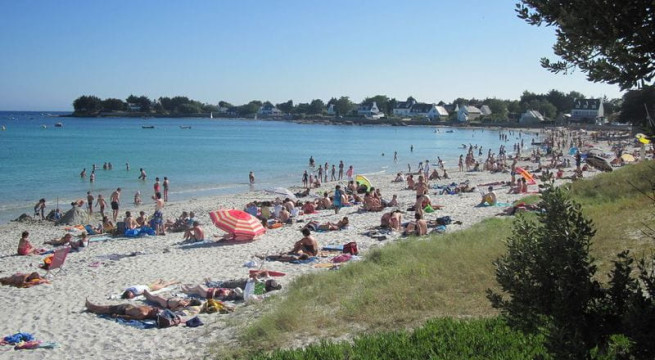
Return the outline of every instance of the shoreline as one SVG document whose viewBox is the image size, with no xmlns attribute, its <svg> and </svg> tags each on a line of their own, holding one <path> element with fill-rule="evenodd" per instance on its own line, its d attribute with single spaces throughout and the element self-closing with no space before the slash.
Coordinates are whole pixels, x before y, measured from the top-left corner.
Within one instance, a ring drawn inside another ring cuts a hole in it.
<svg viewBox="0 0 655 360">
<path fill-rule="evenodd" d="M 380 241 L 361 234 L 378 225 L 383 212 L 357 212 L 357 207 L 345 207 L 337 214 L 332 210 L 322 210 L 315 214 L 301 216 L 302 222 L 270 230 L 258 241 L 235 245 L 206 244 L 202 246 L 179 246 L 183 233 L 168 233 L 162 236 L 94 242 L 79 252 L 69 254 L 65 264 L 65 270 L 52 279 L 51 284 L 24 289 L 4 287 L 0 298 L 7 304 L 20 304 L 2 309 L 4 322 L 0 327 L 3 336 L 19 331 L 30 332 L 39 340 L 57 342 L 60 346 L 53 350 L 36 350 L 22 354 L 26 358 L 81 358 L 93 353 L 100 358 L 113 359 L 134 357 L 161 358 L 188 358 L 206 355 L 206 345 L 219 340 L 229 343 L 235 342 L 235 318 L 258 316 L 240 301 L 234 314 L 200 314 L 205 326 L 194 328 L 179 326 L 174 328 L 142 330 L 119 324 L 84 311 L 84 298 L 99 304 L 117 304 L 126 302 L 112 298 L 128 286 L 149 283 L 157 279 L 177 280 L 185 284 L 198 284 L 208 277 L 216 281 L 245 277 L 249 269 L 243 264 L 252 260 L 262 264 L 255 256 L 288 251 L 301 236 L 299 228 L 310 220 L 335 222 L 348 215 L 351 225 L 345 230 L 313 234 L 321 246 L 355 241 L 363 255 L 371 249 L 402 239 L 397 232 Z M 0 246 L 1 259 L 0 276 L 8 276 L 14 273 L 36 271 L 44 256 L 14 256 L 22 230 L 29 230 L 33 245 L 40 248 L 45 241 L 65 234 L 65 227 L 39 221 L 27 223 L 12 223 L 0 225 L 4 240 Z M 167 203 L 163 210 L 165 219 L 177 217 L 183 211 L 194 211 L 209 237 L 223 234 L 210 220 L 208 213 L 221 208 L 243 209 L 246 203 L 256 200 L 273 200 L 276 196 L 259 191 L 203 197 Z M 430 220 L 447 215 L 455 221 L 462 221 L 463 225 L 448 225 L 447 233 L 464 229 L 502 211 L 502 207 L 474 207 L 481 199 L 478 191 L 456 195 L 434 195 L 436 190 L 430 188 L 432 203 L 445 205 L 444 209 L 427 216 Z M 415 191 L 403 189 L 407 184 L 391 182 L 395 174 L 368 176 L 375 187 L 381 189 L 384 200 L 397 193 L 404 222 L 414 217 L 406 209 L 415 202 Z M 429 182 L 433 184 L 458 183 L 467 180 L 473 185 L 510 180 L 508 173 L 458 172 L 456 168 L 448 167 L 450 179 Z M 297 276 L 316 271 L 326 271 L 307 264 L 264 262 L 264 268 L 288 274 L 278 279 L 284 289 L 273 296 L 284 296 L 285 289 Z M 496 189 L 499 202 L 510 203 L 527 194 L 506 194 L 507 187 Z M 146 199 L 146 204 L 137 208 L 129 205 L 119 211 L 121 218 L 125 210 L 153 212 L 154 203 Z M 337 182 L 328 182 L 311 194 L 332 193 Z M 180 293 L 177 288 L 164 296 Z M 322 264 L 330 261 L 326 258 L 320 258 Z M 531 191 L 537 190 L 537 186 L 530 186 Z M 571 175 L 571 167 L 564 174 Z M 142 304 L 137 300 L 130 303 Z"/>
</svg>

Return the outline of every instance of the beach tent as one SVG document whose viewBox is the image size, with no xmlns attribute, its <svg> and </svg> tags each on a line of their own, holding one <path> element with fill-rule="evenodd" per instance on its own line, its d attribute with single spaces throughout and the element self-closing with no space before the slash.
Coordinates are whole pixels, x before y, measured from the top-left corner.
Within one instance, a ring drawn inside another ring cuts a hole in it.
<svg viewBox="0 0 655 360">
<path fill-rule="evenodd" d="M 515 167 L 515 169 L 516 173 L 520 175 L 524 178 L 525 178 L 526 182 L 528 185 L 532 185 L 536 184 L 536 182 L 532 174 L 530 173 L 526 170 L 521 167 Z"/>
<path fill-rule="evenodd" d="M 292 200 L 297 200 L 295 194 L 288 189 L 283 187 L 277 187 L 275 188 L 270 188 L 265 190 L 265 192 L 273 194 L 282 196 L 282 197 L 291 199 Z"/>
<path fill-rule="evenodd" d="M 72 206 L 74 207 L 64 214 L 59 220 L 54 223 L 57 225 L 63 225 L 61 224 L 70 225 L 84 225 L 89 223 L 89 217 L 87 212 L 83 209 L 77 206 Z"/>
<path fill-rule="evenodd" d="M 369 191 L 372 186 L 372 185 L 369 179 L 362 175 L 356 175 L 355 180 L 357 184 L 361 186 L 362 185 L 366 186 L 367 191 Z"/>
<path fill-rule="evenodd" d="M 233 240 L 242 241 L 247 241 L 252 240 L 265 233 L 266 229 L 262 225 L 261 221 L 255 217 L 243 211 L 234 209 L 230 209 L 228 210 L 218 210 L 209 213 L 211 219 L 215 226 L 228 233 Z"/>
</svg>

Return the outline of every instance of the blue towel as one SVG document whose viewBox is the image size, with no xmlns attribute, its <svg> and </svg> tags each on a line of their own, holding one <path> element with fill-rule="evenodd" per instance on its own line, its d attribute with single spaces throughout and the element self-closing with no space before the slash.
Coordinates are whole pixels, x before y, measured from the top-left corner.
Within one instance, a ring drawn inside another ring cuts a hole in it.
<svg viewBox="0 0 655 360">
<path fill-rule="evenodd" d="M 108 315 L 98 315 L 101 317 L 107 319 L 113 320 L 120 324 L 130 326 L 141 329 L 146 329 L 157 328 L 157 324 L 156 324 L 155 320 L 129 320 L 121 318 L 113 318 Z"/>
<path fill-rule="evenodd" d="M 318 261 L 318 257 L 310 257 L 310 258 L 303 260 L 294 260 L 290 261 L 290 263 L 297 264 L 308 264 L 313 262 Z"/>
</svg>

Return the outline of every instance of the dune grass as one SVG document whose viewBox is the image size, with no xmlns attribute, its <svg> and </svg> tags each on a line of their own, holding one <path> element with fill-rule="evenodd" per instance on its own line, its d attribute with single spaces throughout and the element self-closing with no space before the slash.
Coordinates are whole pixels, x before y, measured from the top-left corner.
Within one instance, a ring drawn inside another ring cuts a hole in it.
<svg viewBox="0 0 655 360">
<path fill-rule="evenodd" d="M 492 218 L 463 231 L 431 236 L 423 239 L 409 238 L 369 252 L 363 261 L 346 265 L 339 270 L 301 276 L 292 283 L 285 297 L 271 300 L 262 306 L 267 309 L 262 316 L 240 334 L 241 349 L 238 356 L 255 352 L 304 345 L 299 339 L 306 337 L 330 338 L 353 334 L 385 333 L 389 331 L 416 328 L 432 318 L 470 319 L 474 322 L 498 315 L 485 297 L 485 289 L 496 287 L 493 261 L 505 251 L 505 240 L 512 231 L 512 218 Z M 580 181 L 567 185 L 574 199 L 583 205 L 583 212 L 593 220 L 597 233 L 593 240 L 592 255 L 599 266 L 599 277 L 603 282 L 616 254 L 622 250 L 629 249 L 636 254 L 649 256 L 655 248 L 652 238 L 642 231 L 646 226 L 655 224 L 653 217 L 653 202 L 640 191 L 652 191 L 651 179 L 655 179 L 655 164 L 644 163 L 627 167 L 613 173 L 600 175 L 588 181 Z M 370 346 L 383 340 L 372 335 Z M 283 358 L 306 358 L 297 353 L 298 357 L 278 357 Z M 219 355 L 225 358 L 230 352 Z"/>
</svg>

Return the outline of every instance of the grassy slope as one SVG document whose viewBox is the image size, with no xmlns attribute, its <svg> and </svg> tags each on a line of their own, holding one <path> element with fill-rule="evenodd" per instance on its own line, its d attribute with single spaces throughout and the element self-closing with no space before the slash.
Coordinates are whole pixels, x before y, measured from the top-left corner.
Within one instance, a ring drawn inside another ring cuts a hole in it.
<svg viewBox="0 0 655 360">
<path fill-rule="evenodd" d="M 302 276 L 294 281 L 286 297 L 273 300 L 267 307 L 273 308 L 241 334 L 242 349 L 263 350 L 289 346 L 294 338 L 307 335 L 336 337 L 349 333 L 366 333 L 416 327 L 428 319 L 437 317 L 472 318 L 496 316 L 485 296 L 485 289 L 496 286 L 492 261 L 505 251 L 504 240 L 511 232 L 511 218 L 494 218 L 461 232 L 433 236 L 428 239 L 407 239 L 368 253 L 364 261 L 346 266 L 340 270 Z M 655 179 L 655 164 L 647 163 L 628 167 L 610 174 L 602 174 L 589 181 L 580 181 L 570 185 L 571 192 L 575 199 L 582 204 L 585 214 L 593 219 L 597 232 L 591 252 L 599 265 L 599 277 L 603 279 L 616 253 L 623 249 L 629 249 L 638 255 L 649 255 L 654 247 L 653 241 L 641 232 L 645 224 L 653 225 L 653 202 L 631 186 L 629 182 L 644 190 L 653 189 L 648 179 Z"/>
</svg>

